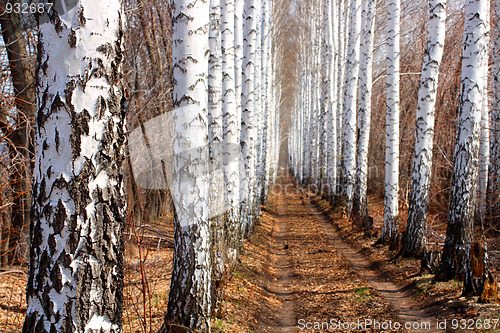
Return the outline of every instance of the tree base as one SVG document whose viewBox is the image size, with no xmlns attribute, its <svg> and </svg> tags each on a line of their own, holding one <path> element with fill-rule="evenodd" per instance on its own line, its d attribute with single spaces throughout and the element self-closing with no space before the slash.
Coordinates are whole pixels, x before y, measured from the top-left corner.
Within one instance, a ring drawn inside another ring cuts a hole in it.
<svg viewBox="0 0 500 333">
<path fill-rule="evenodd" d="M 441 252 L 436 250 L 427 250 L 422 253 L 421 260 L 421 264 L 420 275 L 429 274 L 435 274 L 437 271 L 441 258 Z"/>
<path fill-rule="evenodd" d="M 480 300 L 483 302 L 498 302 L 498 293 L 496 280 L 489 271 L 489 263 L 486 244 L 475 242 L 467 247 L 465 265 L 463 296 L 480 296 Z"/>
</svg>

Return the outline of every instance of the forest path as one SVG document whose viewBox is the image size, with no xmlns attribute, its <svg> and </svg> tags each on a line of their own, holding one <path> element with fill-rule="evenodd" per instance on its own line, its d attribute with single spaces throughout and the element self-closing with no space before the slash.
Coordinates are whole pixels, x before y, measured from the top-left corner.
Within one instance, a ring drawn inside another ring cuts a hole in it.
<svg viewBox="0 0 500 333">
<path fill-rule="evenodd" d="M 415 328 L 410 332 L 422 332 L 437 331 L 436 326 L 437 318 L 428 314 L 421 307 L 418 301 L 415 300 L 410 290 L 406 290 L 398 285 L 379 268 L 378 264 L 372 261 L 367 257 L 352 247 L 344 241 L 324 215 L 320 212 L 318 208 L 309 202 L 308 204 L 311 212 L 321 224 L 325 232 L 335 247 L 349 263 L 359 276 L 368 282 L 379 294 L 385 300 L 386 300 L 395 311 L 401 323 L 415 323 Z"/>
<path fill-rule="evenodd" d="M 324 217 L 312 206 L 308 198 L 294 186 L 289 178 L 280 178 L 260 223 L 255 229 L 254 236 L 246 247 L 246 252 L 242 259 L 244 266 L 254 273 L 249 279 L 252 284 L 257 286 L 260 300 L 257 305 L 255 332 L 350 331 L 384 331 L 366 325 L 369 323 L 383 325 L 397 322 L 415 321 L 420 322 L 428 319 L 422 312 L 410 310 L 410 306 L 417 306 L 410 297 L 396 290 L 396 286 L 377 280 L 383 273 L 370 271 L 370 263 L 360 254 L 356 253 L 343 243 Z M 341 325 L 356 325 L 356 329 L 343 329 Z M 408 331 L 401 328 L 400 332 Z"/>
</svg>

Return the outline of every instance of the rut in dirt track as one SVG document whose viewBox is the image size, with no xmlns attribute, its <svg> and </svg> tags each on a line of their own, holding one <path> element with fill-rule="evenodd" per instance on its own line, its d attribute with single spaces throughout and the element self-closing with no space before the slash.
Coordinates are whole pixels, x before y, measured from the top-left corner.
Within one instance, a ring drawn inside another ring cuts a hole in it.
<svg viewBox="0 0 500 333">
<path fill-rule="evenodd" d="M 262 289 L 261 308 L 257 319 L 258 323 L 256 328 L 258 332 L 300 332 L 300 328 L 312 328 L 315 322 L 337 324 L 369 320 L 373 322 L 426 322 L 435 323 L 435 319 L 426 315 L 410 295 L 403 292 L 399 286 L 383 277 L 383 273 L 373 268 L 373 264 L 363 255 L 354 250 L 342 240 L 324 216 L 310 203 L 308 198 L 298 189 L 293 186 L 289 178 L 280 178 L 278 183 L 279 193 L 271 196 L 269 208 L 262 218 L 261 225 L 256 227 L 267 236 L 260 246 L 265 252 L 262 272 L 258 283 Z M 335 331 L 335 326 L 325 326 L 315 331 Z M 366 331 L 381 331 L 366 326 Z"/>
</svg>

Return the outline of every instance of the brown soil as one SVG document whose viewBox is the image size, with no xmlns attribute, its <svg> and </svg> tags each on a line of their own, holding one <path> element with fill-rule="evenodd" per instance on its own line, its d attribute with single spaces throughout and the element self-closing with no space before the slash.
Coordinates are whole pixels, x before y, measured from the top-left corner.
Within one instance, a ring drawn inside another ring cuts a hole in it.
<svg viewBox="0 0 500 333">
<path fill-rule="evenodd" d="M 286 193 L 271 194 L 267 207 L 263 209 L 262 217 L 244 248 L 232 278 L 225 289 L 221 315 L 212 319 L 213 332 L 332 332 L 336 331 L 383 332 L 396 330 L 368 327 L 366 323 L 382 325 L 410 322 L 431 322 L 431 329 L 425 332 L 437 332 L 436 320 L 448 319 L 448 331 L 451 319 L 500 319 L 500 307 L 495 304 L 478 304 L 475 298 L 465 299 L 460 296 L 461 284 L 455 281 L 434 283 L 431 275 L 419 276 L 419 261 L 414 259 L 394 259 L 395 253 L 388 251 L 386 247 L 374 246 L 375 240 L 364 237 L 342 213 L 341 209 L 332 209 L 326 201 L 316 197 L 311 197 L 291 185 L 291 180 L 283 178 L 278 185 L 283 189 L 288 185 Z M 135 239 L 134 235 L 126 241 L 125 277 L 124 332 L 156 332 L 162 323 L 168 299 L 172 254 L 171 243 L 154 232 L 146 232 Z M 11 267 L 8 272 L 0 270 L 0 332 L 20 332 L 26 310 L 24 290 L 26 283 L 26 268 Z M 376 198 L 371 197 L 370 212 L 374 217 L 376 232 L 381 228 L 382 203 Z M 172 234 L 171 217 L 149 225 L 152 229 Z M 144 298 L 141 257 L 143 261 L 149 289 Z M 351 324 L 351 328 L 340 329 L 341 324 Z M 476 330 L 473 332 L 500 332 L 496 330 Z M 141 241 L 141 252 L 138 251 L 137 239 Z M 401 328 L 398 332 L 408 331 Z"/>
<path fill-rule="evenodd" d="M 326 201 L 307 195 L 295 187 L 288 185 L 288 195 L 282 193 L 272 195 L 260 221 L 250 240 L 245 243 L 245 252 L 240 258 L 240 264 L 227 288 L 224 317 L 214 322 L 214 332 L 306 332 L 362 331 L 367 332 L 408 331 L 402 328 L 398 330 L 367 327 L 363 329 L 336 329 L 339 322 L 348 323 L 369 320 L 383 324 L 409 323 L 422 326 L 430 324 L 430 329 L 410 329 L 411 332 L 461 331 L 452 329 L 450 320 L 499 319 L 499 307 L 495 304 L 477 304 L 475 298 L 467 299 L 460 297 L 461 284 L 455 281 L 434 283 L 431 276 L 418 276 L 419 261 L 414 259 L 394 259 L 395 255 L 382 246 L 374 247 L 375 239 L 364 238 L 363 233 L 352 228 L 352 223 L 342 216 L 341 209 L 332 209 Z M 437 320 L 441 323 L 447 319 L 447 330 L 436 329 Z M 282 179 L 280 189 L 291 183 L 291 179 Z M 374 211 L 380 210 L 380 202 L 369 208 Z M 302 329 L 307 322 L 313 329 Z M 474 330 L 492 332 L 496 330 Z"/>
</svg>

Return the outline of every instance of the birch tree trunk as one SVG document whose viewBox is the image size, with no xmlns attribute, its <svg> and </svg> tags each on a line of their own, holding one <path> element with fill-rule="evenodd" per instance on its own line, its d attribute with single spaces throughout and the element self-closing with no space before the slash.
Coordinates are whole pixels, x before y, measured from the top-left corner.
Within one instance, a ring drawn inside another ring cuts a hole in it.
<svg viewBox="0 0 500 333">
<path fill-rule="evenodd" d="M 269 103 L 268 99 L 269 75 L 269 68 L 270 50 L 268 42 L 270 40 L 269 33 L 270 18 L 269 3 L 270 0 L 263 0 L 262 3 L 261 22 L 262 26 L 261 45 L 261 87 L 260 91 L 261 95 L 262 129 L 261 156 L 262 156 L 260 168 L 258 169 L 260 174 L 260 193 L 259 200 L 262 205 L 266 205 L 267 201 L 268 189 L 267 166 L 268 168 L 269 158 L 268 153 L 270 128 L 269 125 Z"/>
<path fill-rule="evenodd" d="M 345 87 L 343 102 L 343 147 L 342 151 L 343 155 L 342 169 L 343 185 L 344 189 L 343 191 L 344 203 L 347 216 L 350 216 L 352 209 L 356 176 L 356 152 L 357 132 L 356 128 L 357 118 L 357 111 L 356 107 L 357 95 L 357 86 L 359 74 L 359 59 L 361 19 L 361 1 L 357 0 L 351 0 L 349 38 L 347 56 Z"/>
<path fill-rule="evenodd" d="M 254 184 L 256 180 L 255 177 L 255 166 L 256 140 L 255 136 L 256 132 L 254 123 L 256 110 L 254 101 L 255 97 L 255 72 L 257 33 L 257 25 L 256 8 L 259 2 L 255 0 L 246 0 L 244 10 L 244 35 L 243 52 L 244 56 L 243 60 L 242 97 L 242 110 L 241 133 L 241 153 L 240 172 L 241 176 L 240 191 L 241 208 L 240 208 L 242 223 L 245 227 L 247 232 L 251 229 L 254 217 L 252 204 L 255 194 Z"/>
<path fill-rule="evenodd" d="M 476 198 L 476 184 L 478 172 L 479 137 L 480 131 L 481 111 L 484 89 L 482 64 L 486 55 L 486 16 L 489 0 L 468 0 L 466 4 L 463 46 L 461 84 L 460 103 L 458 113 L 452 185 L 451 190 L 449 213 L 445 244 L 441 261 L 436 276 L 438 280 L 448 280 L 456 277 L 463 279 L 465 274 L 471 274 L 463 271 L 466 266 L 467 247 L 472 243 L 474 216 Z"/>
<path fill-rule="evenodd" d="M 173 266 L 167 313 L 160 332 L 179 331 L 181 326 L 206 332 L 210 332 L 211 284 L 208 191 L 209 186 L 208 173 L 208 100 L 207 77 L 209 50 L 209 19 L 210 7 L 209 2 L 202 0 L 175 0 L 174 5 L 173 18 L 173 47 L 174 87 L 173 96 L 175 108 L 173 118 L 173 152 L 174 156 L 172 194 L 175 206 L 174 234 L 175 238 Z"/>
<path fill-rule="evenodd" d="M 489 196 L 490 200 L 489 205 L 491 210 L 490 213 L 494 221 L 498 222 L 500 219 L 500 158 L 500 26 L 499 22 L 500 12 L 500 1 L 496 1 L 494 6 L 496 21 L 495 29 L 493 32 L 492 73 L 492 93 L 491 127 L 489 179 L 488 188 Z"/>
<path fill-rule="evenodd" d="M 121 168 L 124 154 L 125 134 L 125 114 L 122 108 L 121 63 L 122 10 L 120 1 L 99 2 L 90 0 L 81 0 L 78 7 L 61 17 L 51 11 L 52 20 L 40 26 L 39 57 L 37 130 L 35 140 L 36 153 L 33 188 L 33 217 L 30 228 L 30 264 L 27 289 L 28 306 L 23 332 L 121 332 L 122 322 L 123 251 L 122 234 L 125 212 L 125 203 L 123 199 Z"/>
<path fill-rule="evenodd" d="M 348 36 L 350 17 L 349 12 L 350 0 L 338 1 L 339 16 L 338 25 L 338 38 L 339 42 L 338 57 L 337 102 L 337 174 L 335 194 L 339 197 L 343 195 L 343 189 L 342 185 L 343 181 L 343 132 L 344 134 L 343 98 L 345 91 L 346 66 L 347 58 L 347 52 Z"/>
<path fill-rule="evenodd" d="M 357 155 L 356 185 L 354 195 L 354 215 L 368 218 L 367 195 L 368 159 L 368 155 L 371 115 L 372 79 L 373 57 L 373 47 L 375 20 L 376 0 L 367 0 L 363 2 L 362 20 L 363 26 L 361 38 L 361 52 L 360 69 L 358 89 L 358 132 Z"/>
<path fill-rule="evenodd" d="M 415 145 L 415 152 L 413 162 L 412 180 L 409 198 L 409 207 L 407 227 L 402 250 L 403 256 L 420 258 L 426 247 L 427 235 L 427 224 L 430 186 L 432 166 L 432 158 L 434 131 L 435 108 L 438 85 L 439 71 L 443 53 L 445 39 L 446 17 L 446 1 L 440 0 L 430 0 L 428 4 L 429 9 L 428 16 L 428 33 L 426 50 L 424 56 L 420 81 L 419 95 L 416 116 Z"/>
<path fill-rule="evenodd" d="M 332 48 L 330 37 L 331 30 L 329 26 L 329 16 L 331 15 L 330 6 L 330 0 L 322 0 L 322 7 L 321 46 L 321 99 L 320 103 L 321 110 L 320 121 L 321 125 L 320 132 L 320 175 L 319 184 L 320 194 L 324 196 L 327 191 L 328 177 L 327 173 L 328 169 L 328 141 L 330 128 L 331 114 L 329 111 L 331 102 L 329 94 L 330 92 L 330 68 Z"/>
<path fill-rule="evenodd" d="M 224 148 L 224 170 L 225 188 L 224 195 L 226 207 L 226 245 L 227 243 L 231 264 L 236 260 L 236 246 L 239 216 L 239 142 L 241 117 L 238 113 L 238 108 L 236 103 L 235 58 L 235 37 L 234 33 L 235 23 L 234 0 L 228 0 L 222 6 L 221 24 L 222 42 L 222 70 L 223 74 L 222 89 L 223 136 Z"/>
<path fill-rule="evenodd" d="M 240 169 L 242 156 L 241 151 L 241 141 L 242 101 L 242 75 L 243 53 L 243 22 L 244 0 L 235 0 L 234 7 L 234 45 L 235 47 L 234 52 L 235 56 L 234 69 L 235 91 L 236 113 L 237 137 L 238 146 L 234 147 L 234 152 L 236 155 L 238 172 L 237 187 L 235 189 L 238 200 L 236 207 L 234 208 L 238 217 L 236 235 L 238 237 L 237 242 L 241 241 L 243 222 L 240 217 L 242 200 L 241 195 L 241 177 L 243 176 Z"/>
<path fill-rule="evenodd" d="M 490 37 L 489 33 L 490 29 L 490 16 L 489 5 L 487 11 L 485 20 L 487 25 L 486 46 L 487 44 L 486 54 L 481 65 L 483 74 L 483 81 L 485 92 L 483 98 L 481 112 L 480 135 L 478 169 L 477 195 L 476 214 L 476 220 L 480 221 L 482 228 L 484 228 L 484 222 L 486 211 L 486 203 L 488 176 L 490 153 L 490 105 L 488 95 L 489 67 L 489 53 Z"/>
<path fill-rule="evenodd" d="M 224 203 L 224 181 L 222 115 L 222 59 L 220 23 L 221 19 L 221 5 L 220 0 L 210 0 L 210 9 L 209 43 L 210 51 L 208 74 L 208 112 L 209 171 L 209 180 L 210 184 L 209 197 L 209 207 L 211 242 L 211 260 L 212 272 L 211 287 L 212 307 L 214 310 L 219 308 L 219 302 L 222 296 L 221 282 L 224 277 L 227 260 L 227 248 L 225 242 L 224 217 L 225 206 Z"/>
<path fill-rule="evenodd" d="M 327 125 L 329 130 L 328 133 L 328 151 L 327 164 L 328 184 L 330 199 L 330 203 L 333 203 L 335 195 L 335 190 L 337 175 L 337 129 L 337 64 L 339 60 L 338 53 L 338 34 L 337 23 L 338 19 L 337 12 L 337 5 L 333 0 L 329 0 L 329 7 L 327 28 L 329 31 L 328 42 L 330 46 L 330 61 L 328 74 L 330 78 L 328 112 Z"/>
<path fill-rule="evenodd" d="M 388 242 L 392 243 L 395 239 L 398 233 L 399 225 L 399 132 L 399 101 L 400 95 L 399 91 L 400 59 L 400 13 L 401 11 L 400 0 L 390 0 L 388 4 L 387 57 L 387 94 L 386 127 L 385 185 L 384 206 L 384 221 L 382 233 L 379 240 L 384 243 Z"/>
</svg>

